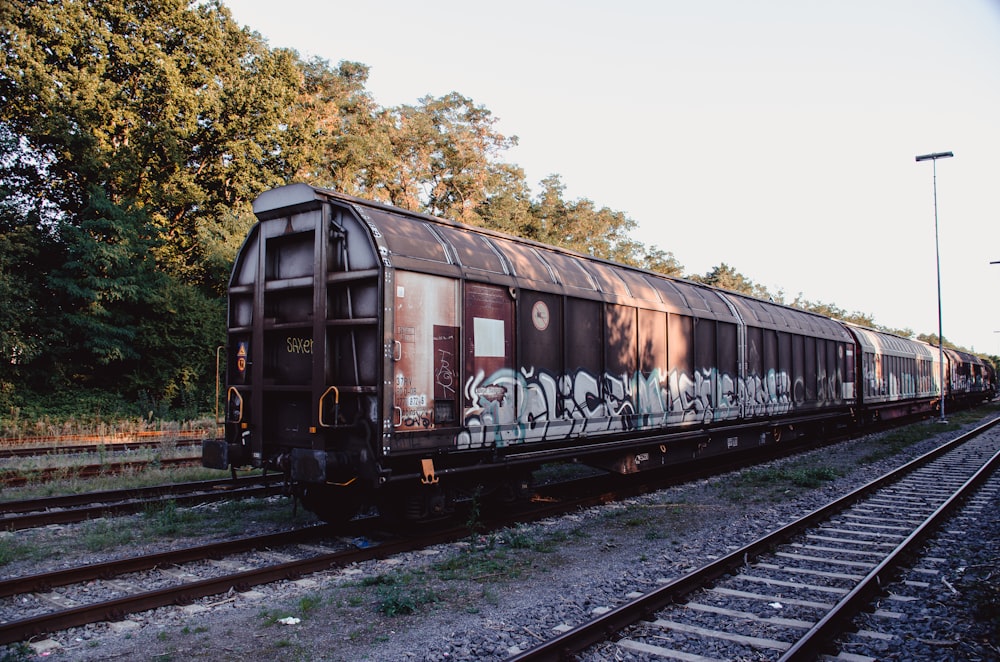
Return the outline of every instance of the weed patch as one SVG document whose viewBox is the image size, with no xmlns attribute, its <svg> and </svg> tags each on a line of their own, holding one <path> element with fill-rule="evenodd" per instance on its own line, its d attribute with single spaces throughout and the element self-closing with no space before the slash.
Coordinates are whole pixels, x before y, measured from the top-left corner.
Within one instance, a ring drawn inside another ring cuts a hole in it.
<svg viewBox="0 0 1000 662">
<path fill-rule="evenodd" d="M 439 599 L 436 593 L 431 589 L 424 586 L 412 586 L 396 584 L 382 585 L 379 589 L 379 599 L 377 610 L 387 616 L 409 615 L 415 613 L 425 605 L 436 603 Z"/>
<path fill-rule="evenodd" d="M 178 508 L 176 502 L 172 500 L 168 501 L 148 506 L 144 511 L 143 515 L 150 533 L 159 537 L 165 537 L 190 534 L 199 524 L 203 522 L 203 516 L 189 509 Z"/>
<path fill-rule="evenodd" d="M 129 521 L 115 520 L 102 520 L 89 522 L 84 526 L 82 534 L 79 539 L 84 549 L 94 552 L 101 551 L 129 544 L 135 540 L 135 528 Z"/>
<path fill-rule="evenodd" d="M 377 591 L 376 610 L 387 616 L 396 616 L 416 613 L 424 605 L 435 603 L 441 601 L 438 595 L 428 584 L 426 576 L 422 571 L 381 574 L 363 578 L 359 584 L 364 587 L 376 587 Z"/>
<path fill-rule="evenodd" d="M 16 561 L 36 556 L 36 548 L 18 541 L 13 536 L 5 534 L 0 534 L 0 567 L 4 566 Z"/>
<path fill-rule="evenodd" d="M 843 471 L 829 466 L 804 466 L 792 464 L 786 466 L 757 468 L 742 471 L 719 484 L 723 496 L 734 503 L 750 501 L 755 502 L 774 501 L 789 497 L 789 495 L 816 488 L 843 475 Z"/>
<path fill-rule="evenodd" d="M 301 613 L 303 614 L 307 614 L 314 611 L 322 605 L 323 601 L 322 597 L 315 595 L 307 595 L 300 598 L 298 606 Z"/>
<path fill-rule="evenodd" d="M 0 662 L 27 662 L 36 658 L 30 646 L 24 642 L 20 642 L 0 650 Z"/>
<path fill-rule="evenodd" d="M 565 533 L 547 535 L 534 533 L 527 527 L 514 527 L 474 539 L 465 547 L 448 558 L 433 564 L 431 568 L 442 580 L 483 582 L 519 579 L 539 566 L 539 554 L 545 555 L 557 551 L 559 544 L 565 542 L 569 536 Z"/>
</svg>

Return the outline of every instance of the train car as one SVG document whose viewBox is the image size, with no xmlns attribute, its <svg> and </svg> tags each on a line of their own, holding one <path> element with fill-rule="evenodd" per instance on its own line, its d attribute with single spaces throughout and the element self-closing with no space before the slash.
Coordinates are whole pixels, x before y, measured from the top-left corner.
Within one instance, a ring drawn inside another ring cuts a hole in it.
<svg viewBox="0 0 1000 662">
<path fill-rule="evenodd" d="M 576 460 L 624 474 L 791 440 L 810 432 L 854 424 L 866 398 L 885 398 L 883 410 L 934 394 L 933 361 L 915 346 L 856 331 L 826 317 L 513 237 L 383 205 L 300 183 L 264 192 L 253 204 L 258 219 L 237 255 L 229 285 L 226 438 L 204 442 L 203 465 L 220 469 L 251 466 L 284 473 L 304 505 L 329 521 L 346 518 L 369 506 L 416 521 L 447 512 L 455 501 L 479 493 L 511 498 L 524 490 L 534 469 L 546 462 Z M 894 370 L 912 364 L 917 370 L 911 378 Z"/>
<path fill-rule="evenodd" d="M 861 388 L 859 414 L 863 423 L 892 419 L 917 414 L 930 413 L 940 406 L 941 390 L 941 364 L 938 351 L 924 342 L 908 339 L 892 334 L 851 324 L 847 326 L 856 339 L 858 350 L 858 372 L 861 376 Z"/>
<path fill-rule="evenodd" d="M 959 350 L 947 348 L 944 351 L 946 363 L 946 376 L 948 391 L 948 397 L 956 407 L 963 407 L 968 406 L 992 399 L 996 393 L 996 382 L 995 371 L 990 363 L 973 354 Z"/>
</svg>

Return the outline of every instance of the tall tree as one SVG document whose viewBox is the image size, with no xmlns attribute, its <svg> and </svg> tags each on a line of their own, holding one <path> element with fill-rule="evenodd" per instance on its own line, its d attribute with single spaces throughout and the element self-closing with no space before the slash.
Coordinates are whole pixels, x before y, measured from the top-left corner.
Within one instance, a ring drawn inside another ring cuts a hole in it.
<svg viewBox="0 0 1000 662">
<path fill-rule="evenodd" d="M 672 252 L 666 251 L 654 246 L 643 245 L 636 249 L 640 259 L 637 266 L 669 276 L 680 277 L 683 273 L 683 265 L 679 263 Z"/>
<path fill-rule="evenodd" d="M 642 265 L 644 248 L 640 243 L 631 239 L 630 234 L 636 227 L 636 222 L 623 213 L 604 207 L 598 209 L 594 202 L 588 199 L 568 201 L 564 198 L 565 187 L 558 175 L 551 175 L 541 182 L 542 189 L 532 209 L 535 225 L 527 229 L 532 238 L 547 243 L 558 245 L 597 257 L 638 265 Z"/>
<path fill-rule="evenodd" d="M 284 111 L 295 98 L 301 78 L 292 52 L 269 49 L 259 37 L 237 27 L 218 0 L 190 7 L 188 0 L 107 0 L 88 2 L 10 0 L 2 5 L 0 22 L 8 28 L 0 33 L 0 122 L 33 151 L 46 156 L 50 202 L 57 207 L 61 221 L 71 223 L 89 203 L 89 191 L 95 186 L 103 189 L 110 203 L 142 206 L 164 240 L 155 251 L 161 265 L 192 281 L 203 279 L 197 222 L 224 207 L 244 205 L 263 189 L 283 182 L 292 173 L 295 154 L 284 126 Z"/>
<path fill-rule="evenodd" d="M 724 289 L 762 298 L 771 298 L 765 287 L 755 283 L 726 263 L 721 263 L 702 276 L 692 276 L 693 280 Z"/>
<path fill-rule="evenodd" d="M 238 26 L 220 1 L 161 0 L 8 0 L 0 4 L 0 319 L 0 390 L 31 373 L 55 381 L 143 392 L 151 400 L 189 398 L 222 335 L 220 303 L 232 258 L 253 219 L 249 203 L 262 191 L 295 179 L 572 248 L 594 255 L 663 270 L 679 269 L 673 256 L 630 239 L 635 223 L 625 215 L 585 200 L 567 201 L 558 175 L 544 180 L 540 197 L 533 199 L 520 168 L 501 158 L 518 141 L 497 131 L 497 120 L 489 110 L 456 92 L 393 108 L 379 108 L 366 89 L 369 68 L 357 62 L 301 61 L 294 51 L 270 48 L 260 36 Z"/>
<path fill-rule="evenodd" d="M 27 325 L 16 326 L 3 336 L 5 366 L 34 359 L 30 372 L 74 383 L 129 389 L 141 382 L 169 391 L 169 378 L 123 378 L 138 365 L 153 365 L 146 351 L 157 351 L 135 333 L 141 327 L 149 337 L 168 337 L 171 323 L 197 330 L 223 290 L 229 260 L 253 219 L 248 204 L 261 190 L 283 183 L 300 167 L 306 147 L 299 134 L 289 130 L 287 110 L 299 96 L 303 76 L 294 52 L 268 48 L 260 37 L 238 27 L 220 2 L 102 0 L 98 2 L 9 0 L 0 4 L 0 209 L 5 256 L 0 267 L 0 304 L 17 305 L 20 292 L 29 292 L 45 323 L 26 334 Z M 201 351 L 177 351 L 174 366 L 195 375 L 210 363 L 218 338 L 197 334 Z M 160 307 L 166 291 L 194 305 Z"/>
<path fill-rule="evenodd" d="M 391 179 L 383 183 L 391 202 L 399 206 L 474 224 L 483 222 L 477 210 L 493 193 L 509 185 L 509 172 L 499 161 L 499 154 L 517 144 L 517 138 L 504 136 L 495 130 L 496 119 L 488 109 L 455 92 L 439 98 L 425 96 L 417 106 L 403 105 L 388 112 L 391 120 L 390 138 L 397 170 Z"/>
<path fill-rule="evenodd" d="M 150 305 L 153 295 L 163 286 L 164 276 L 156 268 L 152 253 L 157 244 L 155 231 L 142 209 L 123 207 L 108 200 L 101 188 L 91 187 L 89 205 L 79 215 L 76 224 L 64 226 L 61 236 L 65 261 L 50 271 L 47 281 L 62 313 L 59 323 L 58 342 L 50 342 L 45 357 L 50 372 L 97 387 L 113 387 L 121 375 L 122 366 L 140 357 L 134 345 L 137 321 L 154 309 Z"/>
<path fill-rule="evenodd" d="M 351 195 L 389 202 L 384 183 L 391 180 L 396 169 L 390 134 L 391 122 L 386 112 L 377 105 L 365 87 L 369 73 L 367 65 L 343 60 L 334 70 L 326 60 L 316 58 L 301 64 L 303 81 L 298 100 L 290 114 L 289 129 L 306 149 L 294 179 L 319 186 L 332 188 Z"/>
</svg>

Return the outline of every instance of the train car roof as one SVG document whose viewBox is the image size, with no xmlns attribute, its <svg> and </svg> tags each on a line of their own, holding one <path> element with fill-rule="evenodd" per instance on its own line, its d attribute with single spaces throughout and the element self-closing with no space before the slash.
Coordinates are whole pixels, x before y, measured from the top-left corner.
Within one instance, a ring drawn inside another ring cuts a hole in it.
<svg viewBox="0 0 1000 662">
<path fill-rule="evenodd" d="M 915 356 L 927 359 L 935 358 L 937 355 L 932 346 L 922 341 L 902 337 L 891 333 L 860 326 L 852 323 L 846 323 L 854 333 L 863 349 L 881 354 L 911 357 Z"/>
<path fill-rule="evenodd" d="M 740 319 L 752 326 L 850 342 L 851 336 L 839 322 L 818 314 L 693 282 L 648 271 L 523 238 L 411 211 L 298 182 L 262 193 L 253 203 L 253 211 L 260 220 L 284 216 L 328 203 L 345 206 L 353 211 L 377 237 L 383 256 L 393 267 L 452 276 L 629 305 L 641 302 L 644 307 L 734 323 Z"/>
</svg>

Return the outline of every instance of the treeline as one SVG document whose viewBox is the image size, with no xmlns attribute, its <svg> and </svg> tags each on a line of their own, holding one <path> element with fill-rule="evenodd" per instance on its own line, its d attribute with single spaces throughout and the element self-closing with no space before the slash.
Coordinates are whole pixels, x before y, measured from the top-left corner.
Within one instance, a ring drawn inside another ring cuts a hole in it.
<svg viewBox="0 0 1000 662">
<path fill-rule="evenodd" d="M 232 258 L 254 219 L 249 204 L 261 191 L 298 180 L 676 275 L 683 270 L 672 254 L 631 239 L 635 220 L 585 199 L 567 200 L 558 174 L 544 179 L 535 195 L 520 168 L 503 158 L 518 138 L 499 134 L 492 112 L 457 93 L 390 108 L 379 106 L 366 88 L 368 68 L 362 63 L 303 60 L 295 51 L 269 47 L 260 35 L 241 28 L 221 2 L 102 0 L 90 2 L 7 0 L 0 7 L 0 418 L 13 407 L 75 410 L 84 394 L 100 394 L 114 404 L 129 403 L 158 416 L 187 417 L 213 408 L 216 348 L 224 341 L 225 289 Z M 700 279 L 724 287 L 774 297 L 724 265 Z"/>
</svg>

